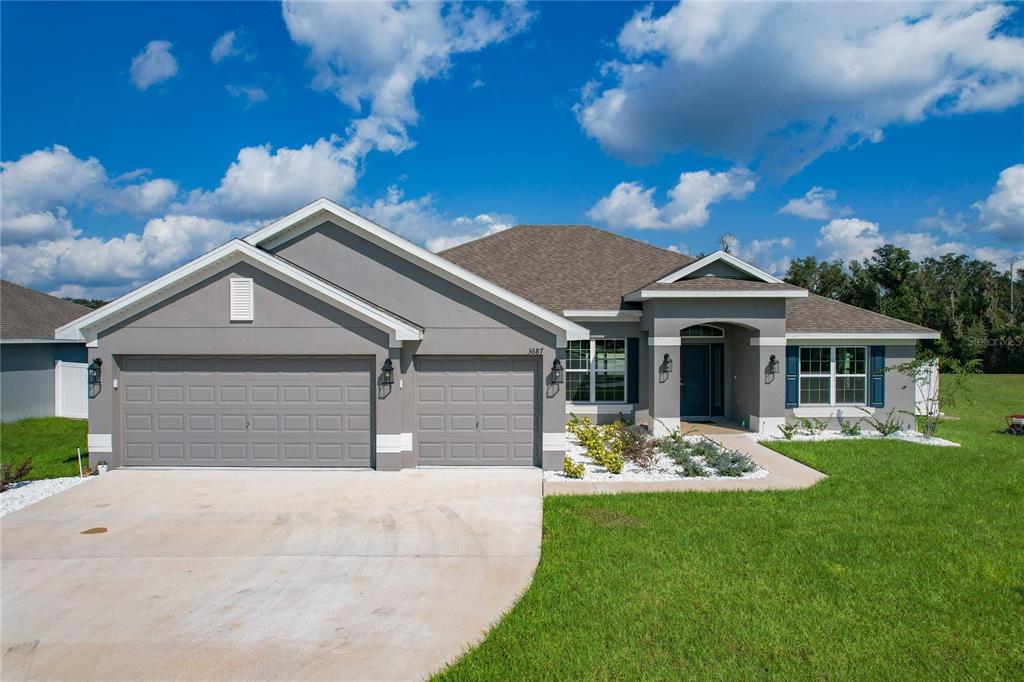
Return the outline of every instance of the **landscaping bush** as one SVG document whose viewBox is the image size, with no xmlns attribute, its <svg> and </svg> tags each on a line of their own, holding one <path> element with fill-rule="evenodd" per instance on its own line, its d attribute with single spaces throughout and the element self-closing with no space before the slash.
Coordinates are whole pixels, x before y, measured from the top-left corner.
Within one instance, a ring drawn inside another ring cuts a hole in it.
<svg viewBox="0 0 1024 682">
<path fill-rule="evenodd" d="M 838 418 L 841 433 L 846 436 L 856 437 L 862 435 L 862 429 L 860 425 L 861 420 L 853 421 L 848 421 L 842 418 Z"/>
<path fill-rule="evenodd" d="M 638 425 L 630 425 L 624 422 L 616 422 L 616 434 L 621 446 L 622 457 L 643 469 L 650 469 L 657 462 L 659 455 L 657 446 L 659 442 L 651 436 L 646 427 Z"/>
<path fill-rule="evenodd" d="M 877 418 L 868 413 L 865 419 L 881 436 L 887 437 L 900 431 L 902 427 L 898 417 L 896 415 L 894 410 L 890 410 L 884 419 Z"/>
<path fill-rule="evenodd" d="M 0 468 L 0 492 L 8 490 L 11 486 L 27 477 L 32 470 L 33 466 L 32 458 L 30 457 L 23 461 L 20 465 L 16 466 L 9 462 L 4 463 Z"/>
<path fill-rule="evenodd" d="M 715 449 L 714 454 L 704 456 L 705 463 L 715 471 L 719 476 L 739 477 L 754 470 L 756 466 L 750 459 L 740 452 L 733 450 L 723 450 Z"/>
<path fill-rule="evenodd" d="M 570 478 L 579 479 L 583 477 L 585 473 L 585 467 L 583 463 L 576 462 L 568 455 L 564 457 L 563 464 L 563 473 Z"/>
<path fill-rule="evenodd" d="M 811 418 L 800 418 L 799 420 L 801 428 L 809 435 L 816 435 L 824 432 L 827 428 L 829 423 L 827 419 Z"/>
<path fill-rule="evenodd" d="M 778 428 L 786 440 L 792 440 L 794 436 L 798 433 L 800 427 L 798 425 L 787 423 L 778 426 Z"/>
</svg>

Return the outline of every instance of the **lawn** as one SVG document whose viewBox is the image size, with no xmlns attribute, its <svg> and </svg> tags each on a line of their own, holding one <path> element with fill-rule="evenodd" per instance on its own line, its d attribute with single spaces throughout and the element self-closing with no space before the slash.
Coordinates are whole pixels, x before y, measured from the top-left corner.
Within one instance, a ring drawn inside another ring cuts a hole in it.
<svg viewBox="0 0 1024 682">
<path fill-rule="evenodd" d="M 30 480 L 79 475 L 76 448 L 81 447 L 85 461 L 87 433 L 87 420 L 52 417 L 26 419 L 10 423 L 0 424 L 0 462 L 17 466 L 30 456 L 33 461 L 33 469 L 26 478 Z"/>
<path fill-rule="evenodd" d="M 1004 414 L 1024 411 L 1024 376 L 973 376 L 959 405 L 948 410 L 962 419 L 943 423 L 938 435 L 963 443 L 963 448 L 941 448 L 894 442 L 783 443 L 777 449 L 829 474 L 830 478 L 806 491 L 649 494 L 590 497 L 554 497 L 545 499 L 542 558 L 529 591 L 481 643 L 438 677 L 445 679 L 646 679 L 715 678 L 896 679 L 917 678 L 968 679 L 1024 678 L 1024 438 L 1000 434 Z"/>
</svg>

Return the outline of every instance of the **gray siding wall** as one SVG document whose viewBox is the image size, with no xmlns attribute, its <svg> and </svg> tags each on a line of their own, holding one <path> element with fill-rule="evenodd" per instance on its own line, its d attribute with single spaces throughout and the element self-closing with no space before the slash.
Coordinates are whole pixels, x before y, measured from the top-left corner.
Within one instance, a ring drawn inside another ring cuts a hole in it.
<svg viewBox="0 0 1024 682">
<path fill-rule="evenodd" d="M 735 268 L 731 265 L 722 261 L 715 261 L 702 268 L 701 268 L 687 276 L 686 279 L 696 278 L 711 275 L 726 278 L 754 279 L 751 276 Z"/>
<path fill-rule="evenodd" d="M 57 360 L 68 362 L 86 362 L 87 354 L 84 344 L 46 343 L 0 344 L 0 418 L 4 423 L 25 418 L 53 416 L 55 412 L 55 379 L 54 368 Z"/>
</svg>

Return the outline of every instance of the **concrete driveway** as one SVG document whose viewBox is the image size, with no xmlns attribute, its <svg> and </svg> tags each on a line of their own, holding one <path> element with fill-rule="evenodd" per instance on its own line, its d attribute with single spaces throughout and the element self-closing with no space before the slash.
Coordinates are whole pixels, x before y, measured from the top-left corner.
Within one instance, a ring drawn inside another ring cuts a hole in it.
<svg viewBox="0 0 1024 682">
<path fill-rule="evenodd" d="M 119 470 L 2 518 L 2 662 L 4 679 L 42 678 L 87 679 L 167 678 L 410 679 L 427 676 L 481 637 L 527 587 L 539 558 L 541 534 L 541 471 L 534 469 L 426 469 L 397 472 L 206 470 Z"/>
</svg>

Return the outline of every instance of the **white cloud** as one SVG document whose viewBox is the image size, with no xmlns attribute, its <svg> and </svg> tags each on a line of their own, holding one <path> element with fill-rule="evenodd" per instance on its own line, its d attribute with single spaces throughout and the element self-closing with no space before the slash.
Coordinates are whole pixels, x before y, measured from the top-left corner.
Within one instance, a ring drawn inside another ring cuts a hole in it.
<svg viewBox="0 0 1024 682">
<path fill-rule="evenodd" d="M 1024 242 L 1024 164 L 1018 164 L 1005 169 L 1000 173 L 996 186 L 987 198 L 974 204 L 979 213 L 979 222 L 983 231 L 991 233 L 1009 242 Z"/>
<path fill-rule="evenodd" d="M 226 85 L 227 92 L 234 97 L 243 97 L 246 101 L 245 108 L 247 109 L 260 102 L 264 101 L 268 98 L 268 94 L 263 88 L 256 86 L 241 86 L 230 84 Z"/>
<path fill-rule="evenodd" d="M 835 217 L 843 217 L 852 213 L 852 209 L 848 206 L 838 207 L 833 204 L 838 196 L 835 190 L 815 186 L 808 190 L 803 197 L 790 199 L 778 212 L 782 214 L 788 214 L 808 219 L 825 220 Z"/>
<path fill-rule="evenodd" d="M 727 199 L 741 200 L 754 190 L 756 181 L 752 173 L 744 168 L 734 168 L 723 172 L 698 171 L 681 173 L 677 184 L 668 193 L 668 201 L 660 207 L 655 204 L 654 196 L 655 188 L 645 188 L 640 182 L 623 182 L 616 186 L 609 195 L 598 201 L 588 212 L 588 216 L 615 229 L 672 229 L 684 231 L 704 226 L 710 218 L 709 206 Z"/>
<path fill-rule="evenodd" d="M 349 153 L 361 156 L 373 148 L 398 153 L 411 146 L 406 127 L 418 123 L 418 113 L 412 95 L 417 83 L 444 75 L 449 68 L 454 55 L 478 51 L 490 45 L 502 42 L 525 30 L 533 15 L 520 3 L 503 4 L 496 12 L 491 6 L 468 7 L 462 4 L 385 2 L 379 3 L 315 3 L 286 1 L 283 6 L 284 21 L 293 40 L 309 49 L 309 63 L 315 72 L 313 87 L 331 91 L 344 103 L 360 113 L 368 103 L 368 116 L 350 127 Z"/>
<path fill-rule="evenodd" d="M 143 91 L 155 84 L 175 76 L 178 72 L 178 65 L 176 59 L 171 53 L 172 43 L 165 40 L 151 40 L 141 52 L 132 59 L 130 70 L 131 79 L 138 90 Z"/>
<path fill-rule="evenodd" d="M 871 256 L 876 248 L 889 243 L 908 249 L 914 259 L 936 258 L 949 253 L 970 253 L 970 247 L 964 243 L 953 241 L 940 242 L 933 233 L 921 232 L 895 232 L 887 235 L 881 231 L 877 223 L 855 218 L 844 218 L 832 220 L 821 228 L 817 246 L 826 259 L 847 262 L 851 260 L 862 260 Z"/>
<path fill-rule="evenodd" d="M 428 194 L 414 199 L 405 199 L 402 190 L 392 185 L 386 195 L 359 209 L 360 213 L 389 229 L 413 241 L 424 243 L 429 251 L 438 252 L 510 228 L 516 224 L 515 217 L 494 213 L 482 213 L 472 217 L 462 216 L 450 218 L 435 208 L 433 195 Z"/>
<path fill-rule="evenodd" d="M 967 227 L 967 220 L 963 214 L 959 212 L 950 217 L 943 208 L 939 208 L 933 215 L 922 218 L 917 221 L 920 226 L 930 230 L 939 230 L 949 235 L 953 235 L 962 234 Z"/>
<path fill-rule="evenodd" d="M 247 147 L 240 150 L 215 190 L 192 190 L 185 201 L 172 207 L 174 213 L 213 217 L 229 220 L 272 217 L 282 215 L 322 196 L 337 200 L 346 198 L 356 183 L 356 169 L 353 163 L 337 145 L 335 141 L 321 138 L 311 145 L 307 144 L 297 149 L 282 147 L 274 151 L 270 145 Z"/>
<path fill-rule="evenodd" d="M 255 52 L 250 34 L 242 29 L 228 30 L 216 40 L 211 49 L 211 60 L 214 64 L 228 58 L 239 58 L 249 62 L 255 58 Z"/>
<path fill-rule="evenodd" d="M 68 208 L 85 207 L 100 213 L 123 212 L 139 215 L 152 215 L 163 210 L 178 191 L 177 183 L 166 179 L 145 179 L 148 169 L 142 169 L 111 179 L 102 164 L 94 157 L 83 159 L 76 156 L 65 146 L 55 145 L 50 148 L 34 151 L 14 161 L 0 162 L 0 185 L 2 189 L 0 200 L 0 220 L 3 244 L 72 237 L 78 234 L 67 215 Z"/>
<path fill-rule="evenodd" d="M 624 26 L 617 39 L 624 59 L 603 64 L 600 79 L 587 84 L 576 110 L 580 125 L 610 153 L 629 160 L 646 161 L 687 148 L 745 163 L 760 157 L 764 173 L 789 175 L 824 153 L 841 146 L 882 140 L 887 125 L 918 122 L 930 116 L 1003 110 L 1024 98 L 1024 39 L 1003 31 L 1013 6 L 994 4 L 848 3 L 680 3 L 656 18 L 652 4 L 639 11 Z"/>
<path fill-rule="evenodd" d="M 794 243 L 790 237 L 780 237 L 765 239 L 754 239 L 747 245 L 736 243 L 736 249 L 733 253 L 740 259 L 753 264 L 771 274 L 779 276 L 787 271 L 792 260 L 791 253 Z"/>
<path fill-rule="evenodd" d="M 1008 271 L 1012 263 L 1017 263 L 1018 267 L 1014 271 L 1018 273 L 1021 271 L 1020 264 L 1024 257 L 1024 253 L 1018 252 L 1008 248 L 979 247 L 973 250 L 973 256 L 977 259 L 991 262 L 996 265 L 997 269 L 1001 271 Z"/>
</svg>

